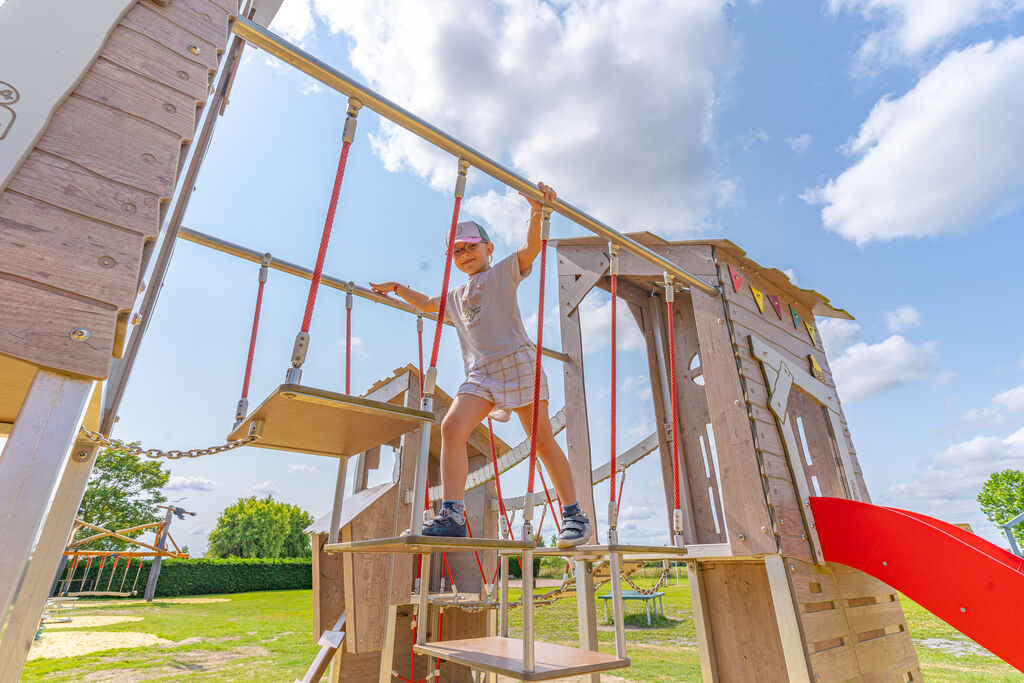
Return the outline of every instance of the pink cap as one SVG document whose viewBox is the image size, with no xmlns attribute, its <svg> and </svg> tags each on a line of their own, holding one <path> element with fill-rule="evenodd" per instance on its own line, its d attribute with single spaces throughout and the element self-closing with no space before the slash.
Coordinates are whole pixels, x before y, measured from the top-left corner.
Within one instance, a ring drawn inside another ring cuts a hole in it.
<svg viewBox="0 0 1024 683">
<path fill-rule="evenodd" d="M 457 223 L 454 241 L 471 243 L 490 242 L 489 238 L 484 228 L 474 221 L 470 220 Z"/>
</svg>

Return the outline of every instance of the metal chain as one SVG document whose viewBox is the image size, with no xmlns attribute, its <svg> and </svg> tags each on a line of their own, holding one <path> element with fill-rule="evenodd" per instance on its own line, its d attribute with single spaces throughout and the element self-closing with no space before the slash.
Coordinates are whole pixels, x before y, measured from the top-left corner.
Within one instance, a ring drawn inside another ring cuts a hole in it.
<svg viewBox="0 0 1024 683">
<path fill-rule="evenodd" d="M 127 444 L 122 440 L 110 438 L 81 426 L 80 435 L 85 438 L 106 447 L 153 459 L 164 458 L 172 459 L 191 458 L 220 453 L 236 449 L 250 444 L 258 439 L 258 435 L 251 435 L 241 440 L 231 441 L 221 445 L 204 448 L 191 449 L 186 451 L 176 450 L 165 451 L 154 448 L 145 449 L 135 444 Z"/>
<path fill-rule="evenodd" d="M 659 591 L 666 581 L 669 575 L 669 570 L 664 568 L 662 574 L 657 583 L 651 589 L 645 589 L 641 588 L 632 580 L 628 574 L 623 574 L 623 579 L 638 593 L 647 596 L 651 595 Z"/>
</svg>

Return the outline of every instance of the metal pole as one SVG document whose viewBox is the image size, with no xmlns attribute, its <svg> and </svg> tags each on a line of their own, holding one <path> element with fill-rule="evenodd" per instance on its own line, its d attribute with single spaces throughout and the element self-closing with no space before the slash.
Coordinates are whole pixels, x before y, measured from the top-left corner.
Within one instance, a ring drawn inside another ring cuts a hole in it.
<svg viewBox="0 0 1024 683">
<path fill-rule="evenodd" d="M 227 254 L 252 262 L 261 263 L 266 254 L 235 243 L 182 226 L 178 232 L 178 238 Z M 431 313 L 423 313 L 403 301 L 377 294 L 369 289 L 353 284 L 352 292 L 355 296 L 436 321 L 438 315 Z M 308 280 L 312 279 L 312 271 L 301 266 L 273 256 L 268 262 L 269 268 Z M 347 292 L 350 283 L 341 278 L 322 275 L 321 286 Z M 542 353 L 548 357 L 565 362 L 569 359 L 567 354 L 547 348 L 542 348 Z M 446 325 L 453 326 L 453 323 L 446 321 Z"/>
<path fill-rule="evenodd" d="M 533 562 L 534 552 L 529 549 L 525 549 L 521 557 L 522 583 L 522 599 L 523 657 L 523 668 L 525 672 L 532 672 L 535 667 L 534 626 L 534 579 Z"/>
<path fill-rule="evenodd" d="M 600 236 L 612 241 L 626 250 L 712 296 L 719 295 L 719 289 L 682 269 L 675 264 L 585 213 L 561 200 L 548 202 L 533 183 L 504 166 L 475 150 L 316 58 L 255 23 L 239 17 L 232 28 L 237 35 L 335 90 L 358 100 L 366 107 L 429 142 L 459 158 L 468 160 L 472 165 L 505 185 L 549 206 L 555 211 L 577 224 Z"/>
<path fill-rule="evenodd" d="M 128 379 L 137 357 L 142 339 L 149 325 L 173 252 L 177 234 L 194 187 L 203 160 L 208 149 L 221 105 L 224 100 L 232 71 L 237 68 L 239 56 L 245 41 L 236 36 L 227 53 L 215 92 L 206 105 L 206 112 L 200 132 L 195 141 L 187 169 L 177 189 L 173 209 L 167 221 L 163 240 L 149 280 L 149 284 L 139 308 L 140 323 L 135 326 L 125 348 L 123 357 L 113 361 L 105 393 L 99 432 L 108 436 L 113 428 L 117 410 L 123 397 Z"/>
<path fill-rule="evenodd" d="M 341 516 L 344 498 L 344 488 L 346 480 L 347 470 L 347 458 L 339 458 L 337 477 L 330 526 L 328 532 L 329 535 L 328 542 L 332 544 L 337 543 L 340 529 Z"/>
<path fill-rule="evenodd" d="M 154 598 L 157 581 L 160 573 L 163 556 L 157 556 L 153 559 L 147 581 L 147 585 L 145 595 L 146 602 L 151 602 Z M 157 539 L 156 546 L 162 550 L 165 549 L 169 528 L 173 514 L 173 509 L 168 509 L 165 517 L 164 524 Z"/>
</svg>

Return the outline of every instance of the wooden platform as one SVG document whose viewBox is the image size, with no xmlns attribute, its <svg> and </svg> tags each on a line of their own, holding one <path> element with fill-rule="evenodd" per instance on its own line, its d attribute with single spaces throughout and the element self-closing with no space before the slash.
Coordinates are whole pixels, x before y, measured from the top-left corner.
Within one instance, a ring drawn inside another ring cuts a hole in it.
<svg viewBox="0 0 1024 683">
<path fill-rule="evenodd" d="M 394 439 L 434 420 L 432 413 L 397 405 L 294 384 L 281 384 L 228 436 L 229 441 L 245 438 L 250 432 L 250 425 L 255 421 L 263 421 L 262 434 L 252 445 L 257 447 L 335 457 L 349 457 Z"/>
<path fill-rule="evenodd" d="M 497 539 L 475 538 L 452 538 L 411 535 L 391 538 L 361 540 L 324 545 L 323 550 L 329 553 L 384 553 L 421 554 L 437 552 L 448 552 L 498 549 L 509 554 L 520 554 L 524 550 L 535 549 L 535 544 L 527 541 L 509 541 Z"/>
<path fill-rule="evenodd" d="M 534 551 L 535 556 L 549 556 L 570 557 L 574 559 L 589 560 L 606 558 L 612 553 L 620 553 L 623 560 L 636 561 L 679 560 L 687 555 L 687 549 L 682 547 L 614 544 L 616 545 L 599 544 L 597 545 L 585 545 L 572 548 L 542 547 Z M 508 550 L 499 550 L 499 554 L 516 554 L 516 552 Z"/>
<path fill-rule="evenodd" d="M 416 653 L 464 665 L 473 669 L 497 673 L 517 680 L 530 681 L 545 680 L 628 667 L 631 663 L 628 658 L 619 659 L 613 655 L 543 642 L 535 642 L 535 666 L 532 672 L 524 672 L 522 662 L 523 644 L 521 639 L 496 636 L 429 643 L 412 647 Z"/>
</svg>

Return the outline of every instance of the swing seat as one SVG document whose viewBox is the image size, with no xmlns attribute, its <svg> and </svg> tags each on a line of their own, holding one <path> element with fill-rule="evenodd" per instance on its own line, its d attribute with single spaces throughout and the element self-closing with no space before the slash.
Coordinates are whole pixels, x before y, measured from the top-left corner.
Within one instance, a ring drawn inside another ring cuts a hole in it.
<svg viewBox="0 0 1024 683">
<path fill-rule="evenodd" d="M 499 674 L 516 680 L 531 681 L 546 680 L 623 668 L 630 666 L 629 658 L 619 658 L 614 655 L 539 641 L 535 642 L 535 663 L 532 671 L 526 671 L 523 666 L 523 639 L 495 636 L 436 642 L 412 646 L 415 653 L 464 665 L 473 669 Z"/>
<path fill-rule="evenodd" d="M 389 403 L 293 384 L 281 384 L 230 433 L 228 440 L 241 440 L 253 433 L 259 437 L 249 445 L 256 447 L 334 457 L 346 458 L 391 441 L 423 425 L 434 422 L 433 413 Z"/>
</svg>

